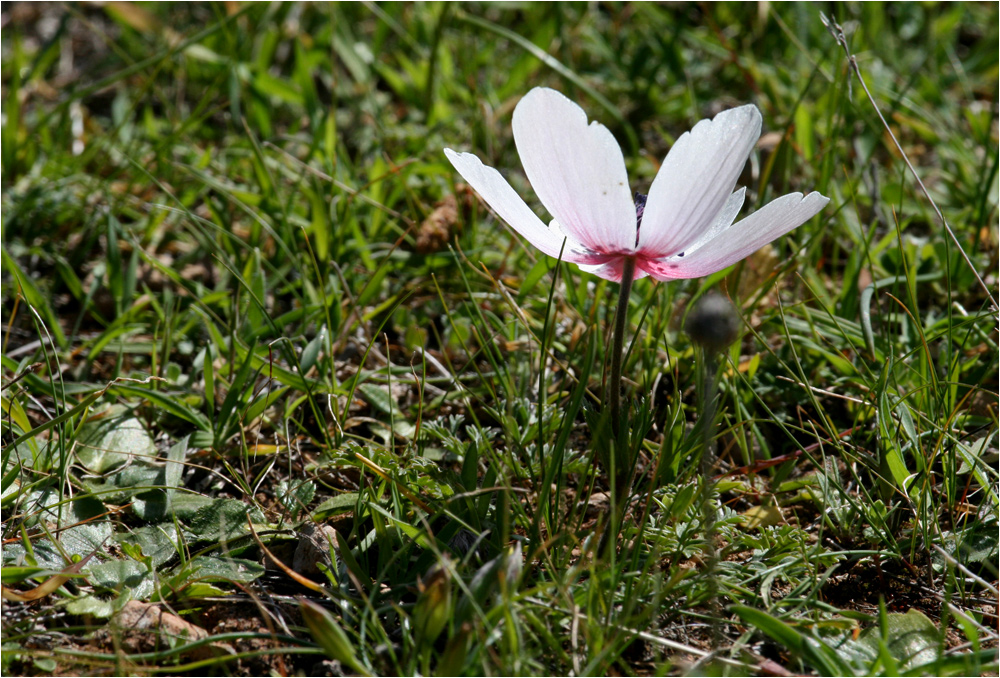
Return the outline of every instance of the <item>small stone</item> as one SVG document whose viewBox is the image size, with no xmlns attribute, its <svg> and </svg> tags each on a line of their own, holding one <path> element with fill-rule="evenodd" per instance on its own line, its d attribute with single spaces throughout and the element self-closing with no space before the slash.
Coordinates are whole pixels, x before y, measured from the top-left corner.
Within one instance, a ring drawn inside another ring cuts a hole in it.
<svg viewBox="0 0 1000 678">
<path fill-rule="evenodd" d="M 328 525 L 317 525 L 308 521 L 299 528 L 300 539 L 293 556 L 292 569 L 302 575 L 313 575 L 320 574 L 319 564 L 323 564 L 328 569 L 335 569 L 330 553 L 331 542 L 336 548 L 336 532 L 334 528 Z"/>
</svg>

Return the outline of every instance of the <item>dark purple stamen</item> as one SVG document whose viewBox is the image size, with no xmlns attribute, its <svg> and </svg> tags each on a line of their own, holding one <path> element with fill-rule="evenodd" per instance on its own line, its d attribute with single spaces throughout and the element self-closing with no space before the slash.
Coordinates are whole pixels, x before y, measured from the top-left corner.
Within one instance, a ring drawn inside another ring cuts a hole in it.
<svg viewBox="0 0 1000 678">
<path fill-rule="evenodd" d="M 636 192 L 634 196 L 636 211 L 637 224 L 636 231 L 636 245 L 638 245 L 639 235 L 639 229 L 641 226 L 642 219 L 647 199 L 647 195 Z"/>
</svg>

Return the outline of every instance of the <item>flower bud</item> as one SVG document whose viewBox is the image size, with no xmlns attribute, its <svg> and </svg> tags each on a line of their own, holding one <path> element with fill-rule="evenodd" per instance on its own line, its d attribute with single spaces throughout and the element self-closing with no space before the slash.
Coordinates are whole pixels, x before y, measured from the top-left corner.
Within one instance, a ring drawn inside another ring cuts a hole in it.
<svg viewBox="0 0 1000 678">
<path fill-rule="evenodd" d="M 718 293 L 709 293 L 701 298 L 690 312 L 685 323 L 685 330 L 694 342 L 700 345 L 709 353 L 723 352 L 736 339 L 740 320 L 730 301 Z"/>
</svg>

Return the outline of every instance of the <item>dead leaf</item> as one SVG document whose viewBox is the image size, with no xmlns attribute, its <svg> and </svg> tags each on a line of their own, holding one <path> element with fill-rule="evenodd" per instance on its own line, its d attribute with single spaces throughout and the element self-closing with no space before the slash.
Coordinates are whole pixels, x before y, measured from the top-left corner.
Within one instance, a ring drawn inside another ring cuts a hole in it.
<svg viewBox="0 0 1000 678">
<path fill-rule="evenodd" d="M 0 595 L 6 600 L 21 602 L 26 602 L 36 600 L 51 594 L 72 578 L 79 576 L 82 568 L 102 547 L 98 548 L 78 562 L 64 569 L 58 574 L 51 577 L 40 585 L 24 593 L 18 593 L 11 590 L 6 587 L 0 586 Z"/>
<path fill-rule="evenodd" d="M 776 149 L 781 142 L 784 136 L 783 134 L 775 131 L 771 131 L 764 134 L 760 137 L 757 143 L 757 148 L 763 152 L 771 152 Z"/>
<path fill-rule="evenodd" d="M 161 644 L 158 636 L 181 639 L 191 642 L 207 639 L 211 634 L 202 627 L 187 621 L 172 613 L 161 609 L 159 605 L 146 603 L 136 600 L 130 600 L 112 620 L 112 625 L 122 631 L 140 633 L 124 633 L 119 640 L 121 647 L 133 652 L 149 651 Z M 234 648 L 226 643 L 213 642 L 192 648 L 188 654 L 193 660 L 207 660 L 215 656 L 236 654 Z M 147 634 L 151 632 L 158 635 L 151 638 Z"/>
<path fill-rule="evenodd" d="M 784 519 L 779 508 L 773 505 L 771 506 L 755 506 L 742 513 L 742 522 L 744 526 L 749 529 L 757 529 L 782 523 Z"/>
<path fill-rule="evenodd" d="M 589 519 L 597 518 L 599 516 L 607 514 L 610 510 L 610 493 L 597 491 L 592 493 L 589 498 L 589 502 L 585 505 L 585 516 Z M 578 503 L 578 508 L 582 507 L 583 501 Z"/>
<path fill-rule="evenodd" d="M 435 208 L 431 213 L 421 224 L 418 231 L 416 241 L 416 251 L 422 254 L 426 254 L 440 251 L 447 245 L 452 232 L 458 221 L 458 205 L 454 195 L 446 195 L 442 200 L 435 204 Z"/>
<path fill-rule="evenodd" d="M 743 299 L 751 296 L 771 277 L 782 262 L 772 244 L 766 244 L 746 258 L 742 274 L 739 281 L 737 298 Z"/>
<path fill-rule="evenodd" d="M 191 640 L 198 640 L 206 638 L 210 635 L 204 628 L 188 622 L 173 614 L 160 609 L 157 605 L 146 603 L 136 600 L 131 600 L 124 606 L 115 619 L 116 624 L 122 629 L 131 630 L 148 630 L 159 631 L 169 636 Z"/>
<path fill-rule="evenodd" d="M 286 565 L 270 551 L 259 538 L 253 525 L 252 521 L 248 521 L 250 531 L 253 538 L 264 553 L 279 569 L 296 582 L 305 587 L 318 593 L 326 594 L 330 595 L 323 586 L 305 577 Z"/>
<path fill-rule="evenodd" d="M 157 17 L 140 6 L 132 2 L 106 2 L 105 7 L 106 11 L 140 33 L 155 33 L 160 31 L 161 23 Z"/>
</svg>

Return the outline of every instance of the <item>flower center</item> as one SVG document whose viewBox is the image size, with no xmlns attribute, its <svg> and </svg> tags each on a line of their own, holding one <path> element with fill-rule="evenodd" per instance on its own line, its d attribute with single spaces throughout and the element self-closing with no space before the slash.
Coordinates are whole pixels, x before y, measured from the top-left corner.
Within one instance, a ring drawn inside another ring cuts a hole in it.
<svg viewBox="0 0 1000 678">
<path fill-rule="evenodd" d="M 639 238 L 639 229 L 641 226 L 642 219 L 647 199 L 647 195 L 636 192 L 634 195 L 634 199 L 636 210 L 637 227 L 636 228 L 636 240 L 635 245 L 638 246 Z"/>
</svg>

